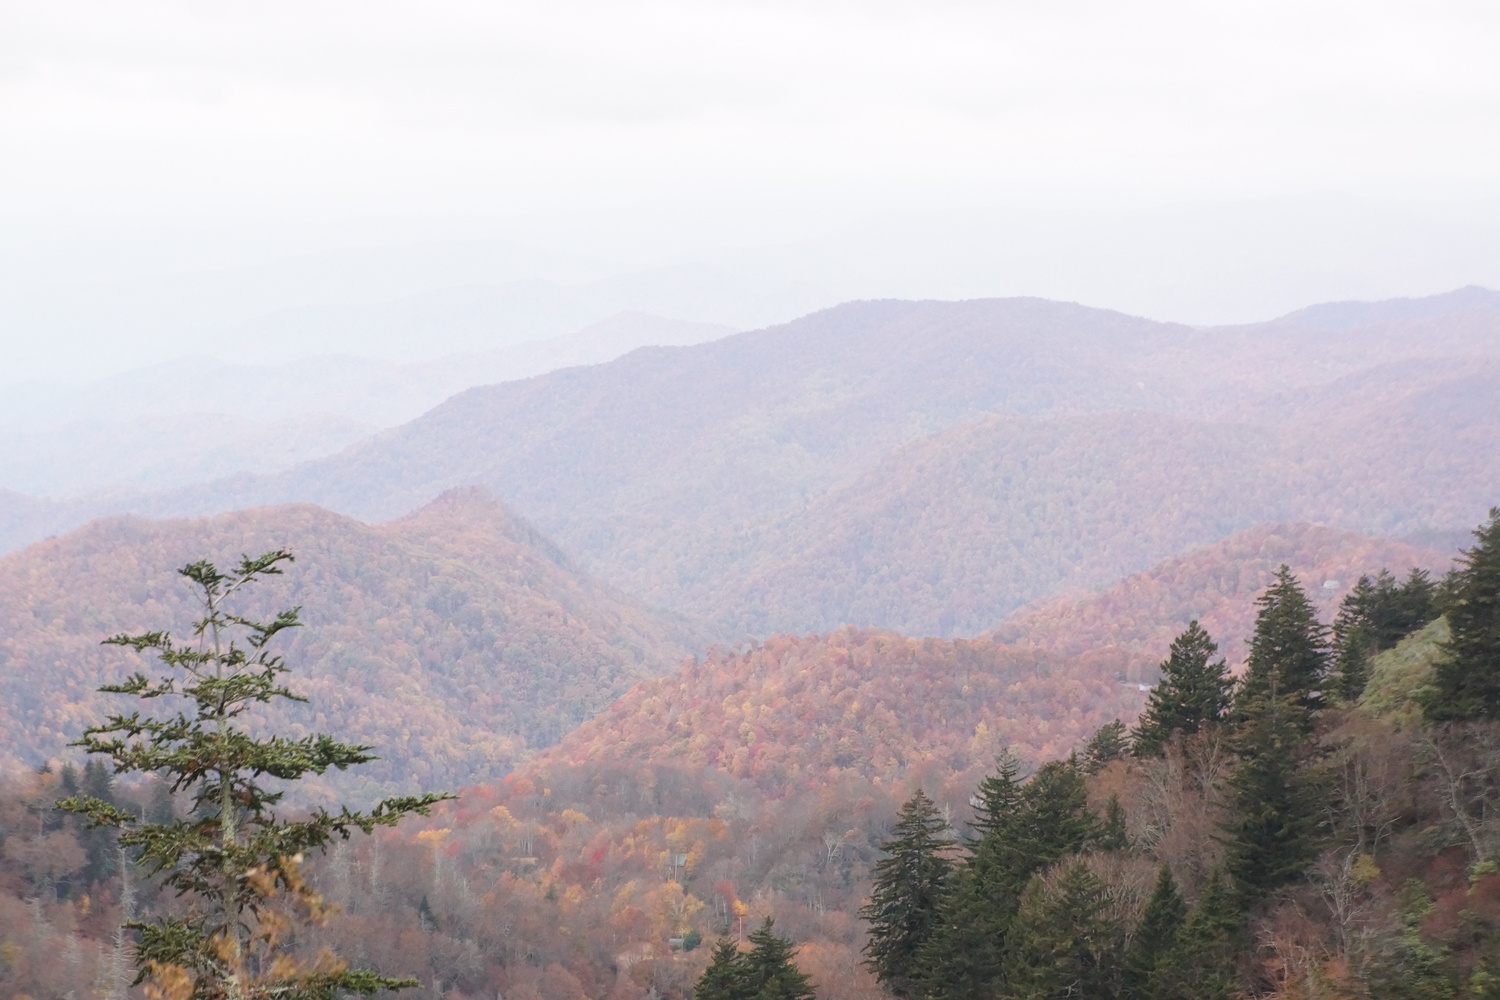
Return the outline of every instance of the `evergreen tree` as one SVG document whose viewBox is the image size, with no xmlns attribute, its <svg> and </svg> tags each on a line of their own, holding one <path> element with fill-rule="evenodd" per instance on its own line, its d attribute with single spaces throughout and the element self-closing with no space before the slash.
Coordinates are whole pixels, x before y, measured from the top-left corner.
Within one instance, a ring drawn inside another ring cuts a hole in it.
<svg viewBox="0 0 1500 1000">
<path fill-rule="evenodd" d="M 750 1000 L 744 989 L 743 956 L 735 942 L 722 937 L 714 946 L 709 964 L 695 986 L 694 1000 Z"/>
<path fill-rule="evenodd" d="M 1408 635 L 1423 628 L 1438 617 L 1438 586 L 1424 569 L 1412 568 L 1398 592 L 1393 617 L 1394 627 L 1387 649 Z"/>
<path fill-rule="evenodd" d="M 1120 802 L 1117 794 L 1111 794 L 1104 819 L 1092 837 L 1089 846 L 1095 850 L 1111 852 L 1128 850 L 1130 846 L 1124 809 Z"/>
<path fill-rule="evenodd" d="M 1115 995 L 1119 968 L 1121 935 L 1119 927 L 1107 916 L 1108 897 L 1105 885 L 1079 860 L 1065 865 L 1052 884 L 1039 876 L 1031 881 L 1024 894 L 1007 942 L 1003 996 L 1011 1000 L 1064 1000 L 1068 998 L 1107 998 Z"/>
<path fill-rule="evenodd" d="M 108 827 L 92 826 L 80 832 L 80 840 L 87 856 L 83 882 L 90 884 L 108 879 L 118 873 L 118 846 L 114 830 Z M 79 790 L 83 796 L 112 806 L 116 805 L 113 787 L 113 777 L 108 768 L 99 759 L 91 759 L 86 762 Z"/>
<path fill-rule="evenodd" d="M 1428 719 L 1435 722 L 1500 718 L 1500 508 L 1491 508 L 1489 522 L 1474 532 L 1478 544 L 1462 555 L 1447 613 L 1451 632 L 1435 670 L 1433 682 L 1422 702 Z"/>
<path fill-rule="evenodd" d="M 1327 628 L 1317 620 L 1315 610 L 1288 567 L 1283 564 L 1277 571 L 1275 581 L 1257 600 L 1259 610 L 1245 676 L 1235 697 L 1235 717 L 1243 721 L 1250 706 L 1262 704 L 1275 693 L 1275 699 L 1291 699 L 1298 709 L 1297 718 L 1307 732 L 1311 725 L 1311 712 L 1323 707 L 1322 695 L 1328 664 Z"/>
<path fill-rule="evenodd" d="M 956 842 L 948 835 L 948 825 L 931 800 L 920 790 L 902 808 L 890 839 L 881 846 L 886 856 L 875 864 L 870 902 L 860 910 L 860 916 L 870 923 L 868 939 L 864 949 L 866 964 L 885 988 L 898 997 L 911 996 L 920 973 L 917 963 L 919 952 L 938 924 L 940 907 L 951 886 L 954 863 L 949 855 Z"/>
<path fill-rule="evenodd" d="M 1179 933 L 1187 916 L 1187 910 L 1169 866 L 1162 864 L 1159 870 L 1158 878 L 1125 955 L 1122 980 L 1124 997 L 1128 1000 L 1146 1000 L 1150 995 L 1149 987 L 1158 966 L 1176 944 Z"/>
<path fill-rule="evenodd" d="M 1235 965 L 1243 931 L 1244 918 L 1234 892 L 1222 874 L 1216 870 L 1170 948 L 1156 961 L 1144 994 L 1152 1000 L 1230 1000 L 1237 995 Z"/>
<path fill-rule="evenodd" d="M 1082 770 L 1088 774 L 1096 774 L 1109 764 L 1126 756 L 1129 749 L 1128 729 L 1118 718 L 1099 728 L 1085 746 L 1082 765 Z"/>
<path fill-rule="evenodd" d="M 768 917 L 760 928 L 750 934 L 751 951 L 744 956 L 740 969 L 747 997 L 756 1000 L 814 1000 L 815 994 L 806 975 L 799 971 L 793 960 L 795 948 L 790 939 L 777 936 L 773 930 L 773 920 Z"/>
<path fill-rule="evenodd" d="M 1083 775 L 1073 761 L 1053 761 L 1044 764 L 1022 788 L 1020 807 L 1008 852 L 1012 858 L 1012 869 L 1018 873 L 1025 872 L 1021 884 L 1033 873 L 1083 849 L 1097 830 L 1099 819 L 1087 808 L 1087 789 Z"/>
<path fill-rule="evenodd" d="M 1368 679 L 1368 659 L 1376 650 L 1375 639 L 1371 632 L 1370 615 L 1377 602 L 1376 586 L 1367 575 L 1362 575 L 1341 603 L 1333 625 L 1335 658 L 1334 665 L 1334 690 L 1340 701 L 1351 704 L 1357 701 L 1363 692 Z"/>
<path fill-rule="evenodd" d="M 981 783 L 976 828 L 984 832 L 971 846 L 969 861 L 958 869 L 933 932 L 920 950 L 916 966 L 922 992 L 930 996 L 959 1000 L 993 996 L 1004 975 L 1004 949 L 1021 895 L 1034 874 L 1066 856 L 1080 852 L 1099 832 L 1098 820 L 1087 810 L 1086 785 L 1076 765 L 1067 761 L 1050 762 L 1024 783 L 1017 783 L 1015 758 L 1004 758 L 998 773 Z"/>
<path fill-rule="evenodd" d="M 1153 689 L 1132 738 L 1133 752 L 1138 756 L 1159 756 L 1170 739 L 1177 733 L 1191 734 L 1223 718 L 1230 704 L 1233 682 L 1224 659 L 1213 659 L 1218 647 L 1195 619 L 1172 643 L 1168 658 L 1160 665 L 1161 677 Z"/>
<path fill-rule="evenodd" d="M 1239 762 L 1229 779 L 1233 802 L 1226 830 L 1227 870 L 1248 899 L 1255 899 L 1299 877 L 1317 853 L 1324 805 L 1313 773 L 1305 707 L 1294 695 L 1283 696 L 1273 689 L 1240 705 L 1244 717 L 1234 735 Z"/>
<path fill-rule="evenodd" d="M 976 835 L 967 839 L 971 846 L 989 835 L 1007 832 L 1013 829 L 1021 805 L 1023 783 L 1020 779 L 1021 761 L 1007 748 L 997 758 L 995 772 L 982 779 L 976 791 L 974 800 L 975 816 L 972 827 Z"/>
<path fill-rule="evenodd" d="M 101 690 L 149 699 L 182 697 L 188 709 L 163 718 L 118 714 L 87 730 L 75 745 L 111 759 L 115 773 L 153 773 L 190 798 L 188 818 L 149 823 L 96 796 L 73 795 L 58 806 L 86 816 L 94 825 L 119 829 L 119 844 L 136 853 L 140 864 L 183 902 L 174 913 L 126 925 L 138 932 L 137 983 L 148 981 L 159 994 L 191 1000 L 258 1000 L 262 998 L 327 1000 L 344 993 L 368 993 L 417 985 L 349 967 L 328 953 L 308 963 L 294 958 L 287 944 L 294 919 L 319 920 L 327 909 L 302 876 L 303 856 L 357 829 L 368 833 L 414 812 L 423 813 L 445 796 L 429 795 L 384 800 L 369 813 L 315 809 L 304 820 L 284 820 L 274 811 L 283 794 L 265 788 L 265 777 L 288 781 L 373 760 L 368 747 L 342 744 L 327 736 L 254 738 L 235 724 L 246 708 L 280 699 L 302 700 L 280 682 L 288 667 L 267 648 L 277 634 L 300 625 L 296 610 L 285 611 L 269 622 L 257 622 L 227 610 L 224 602 L 260 577 L 277 574 L 292 555 L 281 550 L 243 561 L 228 575 L 203 561 L 179 570 L 196 588 L 204 613 L 194 626 L 192 643 L 178 643 L 166 632 L 116 636 L 105 643 L 156 653 L 168 672 L 154 681 L 140 673 Z"/>
<path fill-rule="evenodd" d="M 1398 585 L 1389 571 L 1382 570 L 1374 580 L 1362 575 L 1341 603 L 1333 628 L 1335 658 L 1334 671 L 1334 690 L 1341 700 L 1353 703 L 1362 694 L 1368 675 L 1368 661 L 1374 654 L 1393 647 L 1409 634 L 1424 627 L 1437 616 L 1437 587 L 1424 570 L 1413 568 L 1404 583 Z"/>
<path fill-rule="evenodd" d="M 1014 857 L 1004 848 L 1013 841 L 1022 818 L 1023 783 L 1019 780 L 1020 762 L 1008 749 L 998 758 L 996 771 L 981 781 L 974 797 L 973 833 L 964 839 L 971 852 L 967 862 L 956 869 L 949 889 L 939 908 L 939 918 L 933 932 L 920 948 L 916 964 L 921 993 L 950 1000 L 976 1000 L 993 995 L 992 985 L 999 980 L 1004 936 L 1028 872 L 1018 882 Z"/>
</svg>

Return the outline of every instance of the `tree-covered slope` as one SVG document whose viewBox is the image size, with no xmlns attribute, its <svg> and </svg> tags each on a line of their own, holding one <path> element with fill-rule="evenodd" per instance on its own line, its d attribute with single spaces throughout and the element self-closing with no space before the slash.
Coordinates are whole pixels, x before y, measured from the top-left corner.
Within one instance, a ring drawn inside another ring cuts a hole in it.
<svg viewBox="0 0 1500 1000">
<path fill-rule="evenodd" d="M 399 521 L 370 526 L 310 505 L 268 507 L 197 520 L 151 521 L 130 517 L 103 521 L 0 559 L 0 754 L 32 765 L 44 762 L 121 700 L 93 690 L 139 666 L 125 650 L 97 645 L 106 636 L 175 624 L 180 631 L 194 616 L 175 568 L 201 558 L 225 562 L 284 546 L 298 557 L 292 572 L 249 593 L 257 613 L 300 604 L 307 624 L 287 644 L 297 690 L 312 702 L 265 719 L 297 733 L 328 730 L 380 748 L 382 761 L 363 769 L 358 781 L 375 786 L 441 788 L 503 774 L 532 748 L 550 744 L 638 680 L 670 670 L 691 651 L 691 630 L 653 613 L 583 576 L 550 543 L 481 492 L 452 492 Z"/>
<path fill-rule="evenodd" d="M 1095 586 L 1254 524 L 1298 518 L 1390 536 L 1442 537 L 1465 529 L 1487 508 L 1500 457 L 1500 308 L 1493 293 L 1473 290 L 1425 300 L 1338 306 L 1257 326 L 1202 330 L 1038 299 L 850 303 L 785 325 L 691 347 L 642 349 L 610 363 L 467 391 L 412 422 L 339 454 L 275 476 L 244 477 L 137 501 L 135 509 L 168 516 L 298 499 L 369 519 L 394 516 L 457 484 L 485 483 L 601 577 L 653 603 L 712 618 L 727 636 L 856 625 L 959 636 L 992 627 L 1021 604 L 1076 587 Z"/>
</svg>

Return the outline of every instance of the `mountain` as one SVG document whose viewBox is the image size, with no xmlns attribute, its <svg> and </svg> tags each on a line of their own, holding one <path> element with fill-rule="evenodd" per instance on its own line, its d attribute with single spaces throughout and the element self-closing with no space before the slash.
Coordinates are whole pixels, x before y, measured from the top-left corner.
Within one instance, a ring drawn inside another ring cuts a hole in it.
<svg viewBox="0 0 1500 1000">
<path fill-rule="evenodd" d="M 1452 557 L 1396 542 L 1310 524 L 1264 525 L 1164 562 L 1101 592 L 1060 597 L 1025 609 L 994 632 L 976 639 L 914 639 L 888 630 L 847 628 L 818 635 L 777 635 L 738 653 L 717 651 L 669 676 L 643 682 L 536 759 L 535 768 L 620 762 L 715 769 L 752 782 L 770 794 L 837 782 L 847 775 L 890 781 L 932 765 L 960 772 L 985 768 L 1005 746 L 1031 762 L 1066 756 L 1107 720 L 1133 717 L 1172 639 L 1193 619 L 1201 620 L 1233 664 L 1244 658 L 1257 610 L 1255 600 L 1285 562 L 1298 574 L 1326 622 L 1358 577 L 1388 567 L 1401 574 L 1412 567 L 1445 570 Z"/>
<path fill-rule="evenodd" d="M 622 760 L 713 768 L 753 782 L 768 793 L 838 781 L 844 773 L 891 780 L 934 761 L 955 771 L 988 766 L 1007 745 L 1030 761 L 1064 755 L 1110 718 L 1134 713 L 1142 698 L 1136 688 L 1096 671 L 1082 672 L 1044 653 L 983 640 L 912 639 L 890 631 L 847 628 L 826 634 L 801 637 L 778 635 L 741 653 L 717 653 L 687 666 L 675 675 L 641 684 L 542 756 L 536 766 Z"/>
<path fill-rule="evenodd" d="M 857 625 L 954 636 L 992 628 L 1022 604 L 1071 589 L 1099 586 L 1175 554 L 1265 522 L 1305 520 L 1390 536 L 1449 537 L 1472 526 L 1492 502 L 1500 452 L 1500 296 L 1482 289 L 1364 309 L 1351 306 L 1249 327 L 1196 329 L 1038 299 L 851 303 L 780 326 L 684 348 L 642 348 L 607 364 L 467 390 L 420 417 L 334 455 L 275 475 L 243 476 L 130 501 L 130 509 L 165 517 L 301 499 L 369 520 L 394 516 L 453 486 L 483 483 L 601 577 L 654 604 L 713 619 L 726 636 Z"/>
<path fill-rule="evenodd" d="M 530 377 L 560 368 L 606 362 L 640 346 L 696 344 L 732 333 L 731 328 L 625 312 L 563 336 L 483 352 L 403 364 L 369 358 L 329 356 L 276 365 L 225 364 L 208 358 L 187 358 L 119 375 L 88 386 L 16 386 L 0 400 L 0 487 L 55 498 L 81 498 L 102 493 L 131 494 L 171 488 L 237 474 L 275 472 L 334 453 L 382 429 L 411 419 L 468 387 Z M 119 510 L 122 500 L 94 496 L 88 509 Z"/>
<path fill-rule="evenodd" d="M 1193 619 L 1209 631 L 1232 666 L 1240 664 L 1248 654 L 1257 608 L 1254 602 L 1283 563 L 1291 567 L 1323 620 L 1331 623 L 1340 602 L 1359 577 L 1388 569 L 1399 577 L 1415 567 L 1439 576 L 1450 568 L 1456 554 L 1303 522 L 1259 526 L 1175 557 L 1096 592 L 1062 596 L 1027 606 L 987 635 L 997 642 L 1041 650 L 1062 658 L 1097 661 L 1132 682 L 1154 683 L 1156 664 L 1165 658 L 1171 640 Z"/>
<path fill-rule="evenodd" d="M 227 564 L 241 556 L 286 546 L 298 557 L 286 575 L 249 592 L 250 612 L 263 615 L 300 604 L 306 624 L 285 646 L 294 690 L 311 697 L 311 705 L 282 708 L 261 722 L 298 734 L 318 729 L 379 747 L 382 758 L 356 779 L 362 795 L 383 788 L 442 788 L 503 774 L 533 748 L 548 745 L 642 678 L 667 672 L 696 644 L 690 627 L 654 614 L 585 577 L 547 541 L 481 491 L 451 491 L 403 519 L 370 526 L 310 505 L 269 507 L 195 520 L 153 522 L 130 516 L 106 520 L 0 558 L 0 730 L 0 754 L 34 765 L 63 753 L 64 744 L 124 701 L 94 689 L 143 665 L 124 650 L 98 645 L 108 635 L 167 627 L 181 635 L 193 616 L 189 591 L 173 570 L 200 557 Z"/>
</svg>

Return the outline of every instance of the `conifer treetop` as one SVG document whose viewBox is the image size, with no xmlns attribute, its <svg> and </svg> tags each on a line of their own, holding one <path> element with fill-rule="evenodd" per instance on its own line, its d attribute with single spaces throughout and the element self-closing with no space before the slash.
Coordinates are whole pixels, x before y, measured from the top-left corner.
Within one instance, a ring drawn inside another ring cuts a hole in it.
<svg viewBox="0 0 1500 1000">
<path fill-rule="evenodd" d="M 305 880 L 301 868 L 306 855 L 358 830 L 369 833 L 454 796 L 431 794 L 388 798 L 367 812 L 318 808 L 295 820 L 274 811 L 285 793 L 267 780 L 286 782 L 375 760 L 371 747 L 340 742 L 329 735 L 254 737 L 236 724 L 249 708 L 279 700 L 304 701 L 281 681 L 290 668 L 267 648 L 278 634 L 301 625 L 298 608 L 283 611 L 268 621 L 257 621 L 226 609 L 226 602 L 258 578 L 281 574 L 292 553 L 278 550 L 243 559 L 227 574 L 205 560 L 183 567 L 178 573 L 194 585 L 202 611 L 185 643 L 165 631 L 113 636 L 104 643 L 155 655 L 167 670 L 154 679 L 140 672 L 100 690 L 154 701 L 177 696 L 188 703 L 174 714 L 116 713 L 89 729 L 73 744 L 110 760 L 115 773 L 156 773 L 172 793 L 189 796 L 186 818 L 164 816 L 151 823 L 94 796 L 76 795 L 59 802 L 59 808 L 84 815 L 93 826 L 118 828 L 120 845 L 134 850 L 143 869 L 182 899 L 181 913 L 126 925 L 139 933 L 137 984 L 150 980 L 159 994 L 176 998 L 322 998 L 418 985 L 355 969 L 326 952 L 310 960 L 292 959 L 287 947 L 296 921 L 321 921 L 330 911 Z"/>
</svg>

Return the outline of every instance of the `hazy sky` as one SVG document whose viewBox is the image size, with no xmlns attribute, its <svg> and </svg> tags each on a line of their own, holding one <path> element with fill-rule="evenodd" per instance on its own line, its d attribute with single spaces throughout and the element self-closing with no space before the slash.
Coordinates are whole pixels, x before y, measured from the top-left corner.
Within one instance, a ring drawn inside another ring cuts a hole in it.
<svg viewBox="0 0 1500 1000">
<path fill-rule="evenodd" d="M 35 261 L 37 244 L 65 247 L 57 275 L 76 263 L 80 274 L 188 266 L 350 243 L 451 236 L 498 237 L 630 261 L 653 261 L 699 247 L 798 240 L 880 212 L 954 211 L 969 206 L 1136 208 L 1194 202 L 1340 194 L 1376 203 L 1496 203 L 1500 153 L 1500 4 L 1485 2 L 1247 2 L 1076 0 L 1021 2 L 535 2 L 75 2 L 7 0 L 0 6 L 0 245 Z M 217 234 L 209 258 L 161 233 Z M 97 261 L 72 248 L 78 239 L 100 243 Z"/>
</svg>

